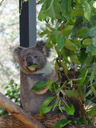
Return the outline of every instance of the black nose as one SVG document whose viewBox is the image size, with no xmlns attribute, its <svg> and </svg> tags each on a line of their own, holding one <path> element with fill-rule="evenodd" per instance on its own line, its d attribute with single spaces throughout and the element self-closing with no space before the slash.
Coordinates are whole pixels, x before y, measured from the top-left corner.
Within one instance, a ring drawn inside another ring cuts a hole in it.
<svg viewBox="0 0 96 128">
<path fill-rule="evenodd" d="M 30 56 L 26 58 L 27 66 L 29 66 L 33 65 L 32 56 L 31 58 Z"/>
</svg>

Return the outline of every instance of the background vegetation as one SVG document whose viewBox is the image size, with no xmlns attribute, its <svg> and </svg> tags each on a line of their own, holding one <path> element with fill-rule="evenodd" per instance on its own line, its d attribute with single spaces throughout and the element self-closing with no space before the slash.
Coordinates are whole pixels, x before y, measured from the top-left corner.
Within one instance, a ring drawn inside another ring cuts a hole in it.
<svg viewBox="0 0 96 128">
<path fill-rule="evenodd" d="M 6 95 L 8 97 L 14 101 L 17 101 L 15 102 L 19 101 L 19 97 L 18 100 L 16 100 L 14 99 L 19 96 L 15 96 L 20 94 L 17 88 L 20 86 L 19 85 L 19 69 L 17 65 L 17 68 L 16 68 L 13 61 L 13 57 L 12 52 L 13 54 L 13 50 L 18 44 L 19 46 L 19 5 L 18 0 L 10 0 L 4 1 L 6 0 L 1 0 L 0 3 L 0 91 Z M 5 114 L 7 114 L 7 112 L 2 108 L 1 107 L 0 115 Z M 18 93 L 16 93 L 17 91 Z M 18 85 L 18 87 L 17 86 Z"/>
</svg>

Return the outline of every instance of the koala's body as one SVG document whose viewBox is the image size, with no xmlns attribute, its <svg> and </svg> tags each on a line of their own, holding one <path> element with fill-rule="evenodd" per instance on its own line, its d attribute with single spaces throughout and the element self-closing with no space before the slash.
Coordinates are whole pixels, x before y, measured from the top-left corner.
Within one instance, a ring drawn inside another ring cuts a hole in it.
<svg viewBox="0 0 96 128">
<path fill-rule="evenodd" d="M 23 108 L 26 112 L 33 113 L 39 113 L 40 109 L 40 108 L 42 104 L 46 98 L 52 95 L 48 90 L 48 88 L 47 87 L 39 91 L 33 91 L 32 88 L 36 82 L 41 81 L 41 80 L 48 81 L 50 79 L 54 80 L 52 81 L 57 81 L 58 78 L 56 74 L 53 69 L 52 69 L 50 64 L 47 59 L 48 52 L 47 54 L 44 48 L 46 43 L 42 42 L 44 41 L 40 41 L 38 42 L 37 42 L 36 46 L 30 48 L 18 47 L 14 50 L 14 58 L 20 66 L 21 72 L 21 80 L 20 93 L 21 101 Z M 31 65 L 38 65 L 38 68 L 30 68 Z"/>
</svg>

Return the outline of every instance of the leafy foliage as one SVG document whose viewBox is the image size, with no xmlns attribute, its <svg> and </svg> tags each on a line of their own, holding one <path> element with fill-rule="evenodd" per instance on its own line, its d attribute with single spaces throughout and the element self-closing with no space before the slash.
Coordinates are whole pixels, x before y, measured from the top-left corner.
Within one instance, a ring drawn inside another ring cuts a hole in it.
<svg viewBox="0 0 96 128">
<path fill-rule="evenodd" d="M 9 84 L 4 87 L 5 90 L 7 90 L 5 94 L 5 96 L 6 96 L 14 102 L 19 105 L 20 105 L 20 92 L 19 85 L 14 82 L 14 80 L 10 80 Z M 9 113 L 4 109 L 1 107 L 0 108 L 0 115 L 5 115 Z"/>
<path fill-rule="evenodd" d="M 55 128 L 61 128 L 65 126 L 71 122 L 72 121 L 69 121 L 65 119 L 61 120 L 55 125 Z"/>
<path fill-rule="evenodd" d="M 64 107 L 62 109 L 62 104 L 66 106 L 67 106 L 67 111 L 65 109 L 66 113 L 68 111 L 68 106 L 65 101 L 60 97 L 60 93 L 64 99 L 65 96 L 77 98 L 81 105 L 81 106 L 88 105 L 92 103 L 96 104 L 96 78 L 95 80 L 96 74 L 96 36 L 95 38 L 96 32 L 96 8 L 92 5 L 94 5 L 95 0 L 50 0 L 52 1 L 46 0 L 39 0 L 38 4 L 41 4 L 41 9 L 38 18 L 41 21 L 45 21 L 46 23 L 46 28 L 43 28 L 40 34 L 42 36 L 46 37 L 47 45 L 51 48 L 55 48 L 56 51 L 58 56 L 55 61 L 55 68 L 57 72 L 60 79 L 60 81 L 56 83 L 52 82 L 49 90 L 54 90 L 56 94 L 56 101 L 54 105 L 53 106 L 53 110 L 58 106 L 61 111 L 63 111 Z M 90 109 L 89 110 L 84 108 L 84 114 L 80 116 L 83 116 L 87 121 L 87 116 L 95 116 L 94 112 L 91 112 L 96 110 L 94 106 Z M 75 110 L 73 108 L 71 105 L 71 112 Z M 62 125 L 61 124 L 60 128 L 64 126 Z M 87 111 L 88 111 L 88 115 L 87 115 Z M 50 104 L 50 99 L 49 102 Z"/>
</svg>

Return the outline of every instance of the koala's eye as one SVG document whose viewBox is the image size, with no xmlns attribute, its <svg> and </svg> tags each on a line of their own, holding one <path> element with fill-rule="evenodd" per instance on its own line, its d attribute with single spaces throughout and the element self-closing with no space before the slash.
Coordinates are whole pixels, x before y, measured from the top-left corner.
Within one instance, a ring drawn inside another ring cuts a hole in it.
<svg viewBox="0 0 96 128">
<path fill-rule="evenodd" d="M 35 55 L 34 58 L 37 58 L 37 55 Z"/>
</svg>

